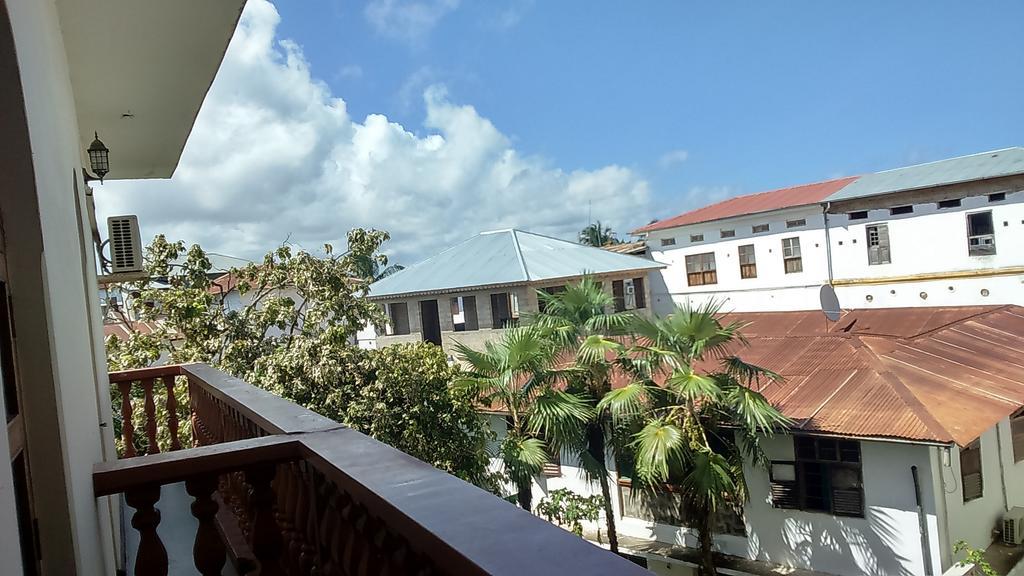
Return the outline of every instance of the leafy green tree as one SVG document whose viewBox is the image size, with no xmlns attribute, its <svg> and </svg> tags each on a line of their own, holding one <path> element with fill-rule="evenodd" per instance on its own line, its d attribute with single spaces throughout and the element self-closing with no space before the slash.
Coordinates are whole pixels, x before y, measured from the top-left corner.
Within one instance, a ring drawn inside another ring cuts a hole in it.
<svg viewBox="0 0 1024 576">
<path fill-rule="evenodd" d="M 587 479 L 600 485 L 611 551 L 617 552 L 618 544 L 607 463 L 609 456 L 614 458 L 624 443 L 616 440 L 617 429 L 610 414 L 596 411 L 598 403 L 611 389 L 613 376 L 619 368 L 625 346 L 614 337 L 624 333 L 633 320 L 633 314 L 608 312 L 614 308 L 614 299 L 591 276 L 586 276 L 579 283 L 567 286 L 565 290 L 554 294 L 538 291 L 542 312 L 528 318 L 528 322 L 550 339 L 563 358 L 571 358 L 573 369 L 565 374 L 565 393 L 553 399 L 566 404 L 551 411 L 556 415 L 566 412 L 569 403 L 583 403 L 587 408 L 587 419 L 558 420 L 555 416 L 546 421 L 543 430 L 553 443 L 570 451 L 576 456 Z"/>
<path fill-rule="evenodd" d="M 779 375 L 742 361 L 734 352 L 743 341 L 740 323 L 721 323 L 717 304 L 698 307 L 682 306 L 663 319 L 636 318 L 631 328 L 638 340 L 629 352 L 646 377 L 605 394 L 598 406 L 599 413 L 612 415 L 620 423 L 632 423 L 640 429 L 633 438 L 637 478 L 651 490 L 671 480 L 682 485 L 682 515 L 693 520 L 700 539 L 701 575 L 710 576 L 716 574 L 712 550 L 714 517 L 722 509 L 738 507 L 749 498 L 743 464 L 749 460 L 760 466 L 768 466 L 767 458 L 761 448 L 761 440 L 790 422 L 755 389 L 757 385 L 779 380 Z M 710 373 L 700 369 L 714 364 L 718 363 Z M 654 382 L 663 376 L 663 386 Z"/>
<path fill-rule="evenodd" d="M 602 225 L 601 221 L 600 220 L 589 225 L 582 230 L 579 235 L 579 242 L 582 244 L 597 247 L 601 247 L 621 243 L 621 241 L 610 227 Z"/>
<path fill-rule="evenodd" d="M 159 362 L 205 362 L 375 437 L 440 468 L 486 487 L 495 487 L 487 471 L 486 445 L 489 433 L 485 422 L 475 414 L 471 399 L 447 389 L 458 369 L 449 367 L 441 350 L 426 346 L 409 346 L 371 351 L 361 350 L 353 344 L 357 330 L 369 323 L 383 323 L 381 309 L 365 297 L 371 279 L 359 274 L 367 260 L 386 266 L 386 258 L 377 251 L 388 237 L 385 232 L 355 229 L 348 234 L 348 251 L 337 256 L 328 245 L 322 258 L 284 246 L 266 255 L 262 261 L 231 272 L 244 305 L 231 309 L 226 296 L 210 289 L 210 263 L 200 246 L 189 247 L 159 235 L 145 251 L 149 278 L 161 279 L 166 287 L 147 281 L 114 287 L 132 296 L 133 311 L 156 332 L 138 331 L 125 310 L 117 311 L 132 334 L 126 339 L 107 338 L 108 365 L 111 370 L 143 367 Z"/>
<path fill-rule="evenodd" d="M 457 342 L 454 347 L 459 358 L 469 366 L 468 371 L 454 378 L 453 388 L 474 398 L 483 405 L 507 411 L 507 432 L 501 441 L 499 452 L 505 473 L 516 489 L 516 500 L 521 507 L 528 511 L 532 509 L 532 480 L 549 460 L 549 447 L 541 436 L 541 428 L 555 429 L 550 422 L 584 421 L 590 417 L 590 409 L 585 404 L 556 389 L 549 384 L 559 376 L 552 366 L 556 349 L 551 342 L 530 328 L 515 328 L 507 330 L 500 340 L 486 343 L 484 350 L 479 351 Z"/>
</svg>

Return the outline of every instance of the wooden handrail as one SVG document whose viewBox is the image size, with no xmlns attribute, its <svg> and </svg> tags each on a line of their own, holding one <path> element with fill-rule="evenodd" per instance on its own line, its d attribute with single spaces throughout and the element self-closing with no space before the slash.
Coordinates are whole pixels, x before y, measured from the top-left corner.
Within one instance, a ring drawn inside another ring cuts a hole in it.
<svg viewBox="0 0 1024 576">
<path fill-rule="evenodd" d="M 138 520 L 140 533 L 158 574 L 167 565 L 156 530 L 160 515 L 153 513 L 161 485 L 182 481 L 197 500 L 192 509 L 200 523 L 196 547 L 212 532 L 213 513 L 232 515 L 265 574 L 308 574 L 314 567 L 325 575 L 355 573 L 420 574 L 426 567 L 430 573 L 459 575 L 584 573 L 598 576 L 650 574 L 643 569 L 470 484 L 376 440 L 204 364 L 188 364 L 111 374 L 111 382 L 124 386 L 175 376 L 188 378 L 193 426 L 198 447 L 141 456 L 95 466 L 94 491 L 99 496 L 125 492 Z M 196 552 L 196 566 L 209 566 L 209 573 L 219 573 L 224 547 L 214 544 L 204 556 Z M 141 551 L 135 566 L 148 567 Z M 219 496 L 209 496 L 217 483 L 219 476 Z"/>
<path fill-rule="evenodd" d="M 98 497 L 127 492 L 144 486 L 173 484 L 197 476 L 219 475 L 243 469 L 253 465 L 291 461 L 301 458 L 300 444 L 296 438 L 286 435 L 262 437 L 117 460 L 95 464 L 93 471 L 94 494 Z"/>
</svg>

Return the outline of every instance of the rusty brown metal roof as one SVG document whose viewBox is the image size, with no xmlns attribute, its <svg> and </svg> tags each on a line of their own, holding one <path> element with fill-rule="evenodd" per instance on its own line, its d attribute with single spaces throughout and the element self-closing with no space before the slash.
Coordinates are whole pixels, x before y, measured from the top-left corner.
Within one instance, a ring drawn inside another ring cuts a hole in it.
<svg viewBox="0 0 1024 576">
<path fill-rule="evenodd" d="M 853 436 L 876 437 L 966 445 L 1006 417 L 1024 407 L 1024 308 L 1014 306 L 915 308 L 847 311 L 837 323 L 826 323 L 820 311 L 732 314 L 725 318 L 749 323 L 743 331 L 749 344 L 735 352 L 746 361 L 779 372 L 786 381 L 763 387 L 764 396 L 795 422 L 797 430 Z"/>
</svg>

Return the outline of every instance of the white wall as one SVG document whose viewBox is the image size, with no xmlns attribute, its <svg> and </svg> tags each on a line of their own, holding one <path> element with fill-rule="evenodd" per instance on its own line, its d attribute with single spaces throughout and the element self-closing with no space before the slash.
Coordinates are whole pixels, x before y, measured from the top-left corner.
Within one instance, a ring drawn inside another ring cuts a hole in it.
<svg viewBox="0 0 1024 576">
<path fill-rule="evenodd" d="M 913 214 L 892 216 L 889 209 L 870 210 L 866 220 L 850 220 L 846 213 L 830 214 L 828 235 L 831 246 L 832 271 L 841 305 L 848 308 L 1008 304 L 1024 302 L 1024 253 L 1018 248 L 1024 244 L 1024 192 L 1007 193 L 1005 200 L 990 202 L 986 195 L 963 198 L 960 207 L 941 209 L 933 202 L 915 204 Z M 646 240 L 654 259 L 669 265 L 662 272 L 662 282 L 653 282 L 656 313 L 667 314 L 674 305 L 686 302 L 701 303 L 711 299 L 721 302 L 725 311 L 770 311 L 819 309 L 818 288 L 829 280 L 824 221 L 819 206 L 774 211 L 761 215 L 745 216 L 651 232 Z M 990 256 L 970 256 L 967 247 L 967 213 L 992 210 L 997 254 Z M 687 287 L 685 256 L 714 251 L 718 276 L 717 285 Z M 888 223 L 891 251 L 890 264 L 868 265 L 866 225 Z M 797 274 L 784 273 L 780 239 L 793 236 L 800 236 L 804 271 Z M 757 265 L 757 279 L 740 279 L 737 246 L 754 243 Z M 785 221 L 800 218 L 807 220 L 806 228 L 787 229 Z M 752 235 L 751 226 L 766 223 L 772 227 L 768 233 Z M 720 239 L 720 230 L 735 230 L 736 238 Z M 938 273 L 953 274 L 949 278 L 914 278 Z M 661 247 L 663 238 L 675 238 L 676 246 Z M 705 241 L 690 243 L 690 234 L 703 234 Z M 968 272 L 989 274 L 970 277 Z"/>
<path fill-rule="evenodd" d="M 951 450 L 948 467 L 943 466 L 941 481 L 948 517 L 948 540 L 951 544 L 964 539 L 972 548 L 986 549 L 993 539 L 992 531 L 997 528 L 1005 511 L 1015 506 L 1024 506 L 1024 463 L 1015 463 L 1008 419 L 1004 420 L 981 436 L 983 483 L 983 497 L 964 503 L 961 483 L 959 449 Z"/>
<path fill-rule="evenodd" d="M 746 216 L 652 232 L 647 240 L 653 259 L 669 266 L 660 272 L 664 281 L 654 284 L 657 291 L 654 296 L 656 314 L 667 314 L 674 305 L 690 301 L 697 304 L 710 300 L 721 302 L 726 311 L 751 311 L 770 306 L 772 310 L 800 310 L 819 307 L 817 289 L 828 280 L 826 248 L 822 210 L 817 206 L 776 211 L 760 215 Z M 688 286 L 685 260 L 687 255 L 715 252 L 717 281 L 714 285 Z M 786 274 L 783 261 L 782 238 L 800 237 L 803 272 Z M 757 269 L 757 278 L 741 279 L 738 251 L 738 246 L 754 244 Z M 770 231 L 754 235 L 752 226 L 769 223 Z M 804 219 L 807 225 L 788 229 L 786 221 Z M 735 230 L 735 237 L 726 239 L 719 238 L 722 230 Z M 676 245 L 661 247 L 663 238 L 675 238 Z M 704 242 L 690 242 L 689 237 L 695 234 L 703 234 Z"/>
<path fill-rule="evenodd" d="M 104 366 L 96 364 L 102 356 L 99 308 L 95 300 L 98 289 L 94 275 L 85 209 L 84 188 L 79 175 L 82 159 L 66 59 L 54 2 L 11 0 L 6 3 L 12 22 L 26 110 L 36 190 L 26 189 L 5 192 L 34 195 L 35 201 L 12 206 L 18 210 L 36 208 L 36 215 L 4 215 L 19 222 L 6 221 L 8 247 L 12 255 L 8 263 L 19 339 L 18 353 L 22 380 L 29 384 L 26 411 L 29 453 L 44 553 L 44 571 L 87 574 L 112 573 L 114 569 L 111 509 L 92 495 L 92 466 L 113 455 L 108 394 Z M 55 434 L 58 448 L 49 449 Z M 35 306 L 41 300 L 44 310 Z"/>
</svg>

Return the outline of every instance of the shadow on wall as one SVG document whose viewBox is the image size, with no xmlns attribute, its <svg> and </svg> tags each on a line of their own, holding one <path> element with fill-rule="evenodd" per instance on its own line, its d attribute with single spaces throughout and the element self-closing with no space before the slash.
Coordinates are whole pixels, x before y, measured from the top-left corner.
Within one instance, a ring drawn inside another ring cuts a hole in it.
<svg viewBox="0 0 1024 576">
<path fill-rule="evenodd" d="M 895 528 L 896 524 L 885 511 L 869 509 L 866 520 L 851 519 L 850 523 L 825 514 L 815 515 L 813 521 L 791 517 L 785 519 L 780 526 L 780 553 L 774 554 L 753 530 L 748 537 L 748 551 L 751 557 L 776 563 L 845 574 L 862 574 L 868 576 L 914 576 L 915 572 L 910 568 L 918 561 L 899 554 L 893 548 L 892 543 L 904 540 Z M 855 525 L 866 523 L 866 529 Z"/>
</svg>

